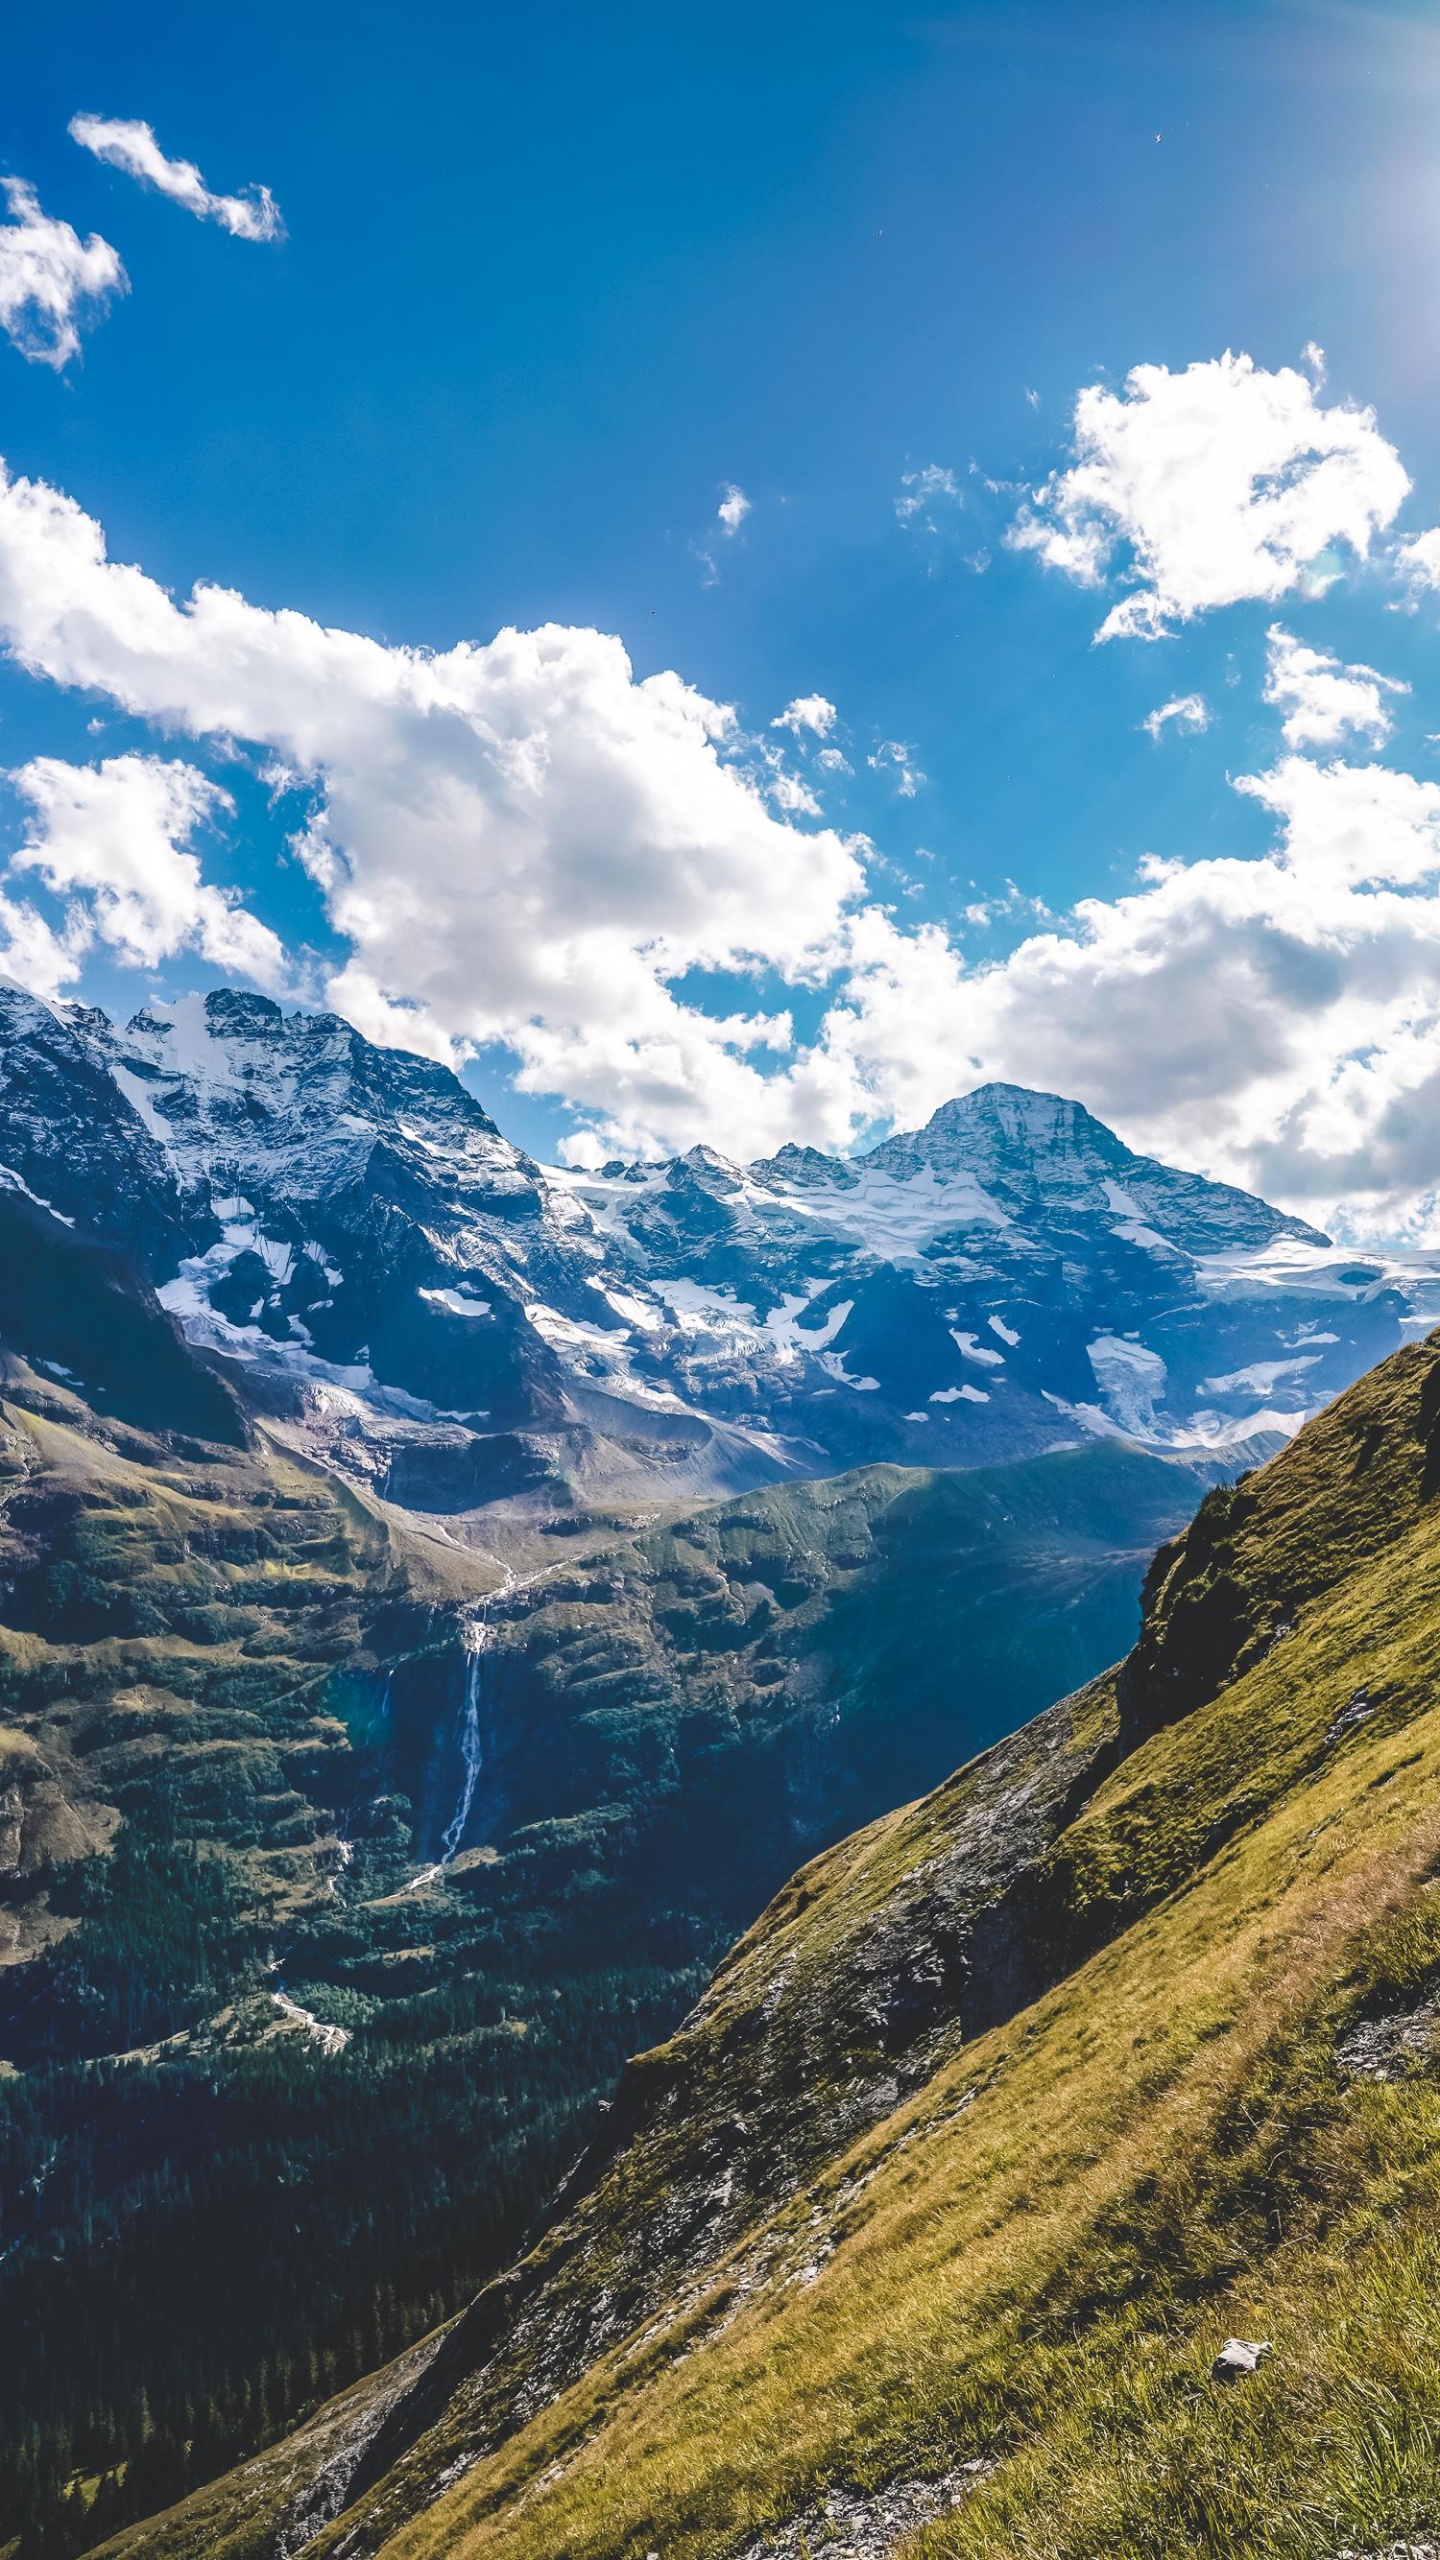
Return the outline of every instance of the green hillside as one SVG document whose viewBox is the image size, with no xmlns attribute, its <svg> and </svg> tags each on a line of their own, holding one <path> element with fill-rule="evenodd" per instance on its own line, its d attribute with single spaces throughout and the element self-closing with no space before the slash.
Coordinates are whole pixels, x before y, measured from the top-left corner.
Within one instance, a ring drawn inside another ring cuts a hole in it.
<svg viewBox="0 0 1440 2560">
<path fill-rule="evenodd" d="M 317 2560 L 716 2560 L 908 2549 L 931 2560 L 1168 2560 L 1186 2551 L 1257 2560 L 1377 2555 L 1440 2524 L 1440 1337 L 1395 1355 L 1242 1486 L 1216 1493 L 1150 1572 L 1143 1637 L 1131 1657 L 913 1806 L 876 1822 L 803 1868 L 740 1942 L 681 2031 L 630 2067 L 608 2125 L 535 2246 L 430 2351 L 325 2411 L 310 2430 L 114 2548 L 132 2560 L 248 2560 L 303 2548 Z M 1214 2360 L 1230 2336 L 1270 2346 L 1254 2371 L 1222 2379 Z"/>
</svg>

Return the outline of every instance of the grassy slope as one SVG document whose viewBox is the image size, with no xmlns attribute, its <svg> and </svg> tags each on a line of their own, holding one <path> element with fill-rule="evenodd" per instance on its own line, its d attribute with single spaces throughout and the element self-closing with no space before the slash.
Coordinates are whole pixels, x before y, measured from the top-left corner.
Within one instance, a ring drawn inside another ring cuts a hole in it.
<svg viewBox="0 0 1440 2560">
<path fill-rule="evenodd" d="M 1116 1759 L 1114 1683 L 1102 1682 L 1007 1751 L 815 1862 L 743 1941 L 691 2023 L 638 2074 L 628 2102 L 642 2128 L 521 2273 L 513 2331 L 490 2369 L 464 2357 L 393 2474 L 306 2546 L 318 2560 L 383 2549 L 385 2560 L 719 2560 L 840 2482 L 869 2487 L 982 2457 L 996 2466 L 922 2545 L 927 2553 L 1060 2560 L 1199 2551 L 1257 2560 L 1373 2548 L 1437 2518 L 1440 2394 L 1440 2080 L 1423 2055 L 1391 2085 L 1355 2077 L 1336 2060 L 1336 2038 L 1354 2018 L 1414 2010 L 1440 1987 L 1440 1506 L 1432 1498 L 1439 1356 L 1428 1343 L 1387 1362 L 1237 1496 L 1218 1496 L 1152 1578 L 1147 1635 L 1121 1686 L 1129 1753 Z M 932 1885 L 990 1789 L 990 1827 L 1060 1764 L 1091 1769 L 1078 1812 L 1050 1785 L 1050 1845 L 1018 1840 L 1006 1872 L 971 1899 L 1023 1925 L 1028 1962 L 1061 1977 L 1006 2015 L 1007 1932 L 992 1924 L 946 2022 L 929 2021 L 885 2099 L 886 2014 L 854 1987 L 897 1914 L 932 1919 Z M 273 2546 L 277 2510 L 314 2463 L 296 2443 L 115 2547 L 148 2560 L 243 2560 Z M 711 2152 L 711 2187 L 726 2187 L 724 2132 L 769 2106 L 765 2140 L 789 2148 L 792 2176 L 767 2198 L 752 2179 L 746 2228 L 712 2214 L 698 2262 L 666 2217 L 678 2170 Z M 1234 2389 L 1210 2379 L 1212 2357 L 1229 2332 L 1274 2340 L 1272 2361 Z M 605 2316 L 648 2226 L 659 2307 L 639 2291 L 624 2335 Z M 575 2379 L 546 2371 L 546 2313 L 590 2327 Z M 829 2094 L 831 2145 L 814 2132 Z"/>
</svg>

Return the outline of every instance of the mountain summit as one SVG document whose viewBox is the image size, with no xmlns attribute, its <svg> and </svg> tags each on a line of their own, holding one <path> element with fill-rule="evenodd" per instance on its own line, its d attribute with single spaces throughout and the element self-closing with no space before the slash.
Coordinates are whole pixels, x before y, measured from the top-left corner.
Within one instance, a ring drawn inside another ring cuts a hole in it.
<svg viewBox="0 0 1440 2560">
<path fill-rule="evenodd" d="M 1080 1103 L 1011 1084 L 995 1081 L 942 1105 L 920 1132 L 889 1138 L 860 1160 L 862 1165 L 904 1181 L 930 1170 L 941 1182 L 971 1179 L 1014 1220 L 1064 1222 L 1093 1216 L 1098 1198 L 1118 1217 L 1191 1254 L 1272 1245 L 1279 1239 L 1325 1248 L 1328 1237 L 1245 1192 L 1137 1155 Z"/>
</svg>

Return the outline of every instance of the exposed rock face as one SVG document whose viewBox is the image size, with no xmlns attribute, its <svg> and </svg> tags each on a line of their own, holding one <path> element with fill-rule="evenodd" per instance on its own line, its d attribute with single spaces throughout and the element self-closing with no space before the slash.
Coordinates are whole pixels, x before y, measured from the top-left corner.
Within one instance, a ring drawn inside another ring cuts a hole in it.
<svg viewBox="0 0 1440 2560">
<path fill-rule="evenodd" d="M 1080 1103 L 1006 1084 L 992 1084 L 942 1106 L 923 1131 L 886 1140 L 864 1160 L 873 1170 L 907 1180 L 928 1171 L 941 1180 L 973 1180 L 1015 1220 L 1084 1221 L 1093 1216 L 1098 1194 L 1120 1218 L 1162 1234 L 1171 1247 L 1194 1254 L 1237 1246 L 1266 1247 L 1282 1238 L 1310 1247 L 1327 1241 L 1313 1228 L 1232 1187 L 1136 1155 Z"/>
<path fill-rule="evenodd" d="M 997 1084 L 945 1105 L 926 1127 L 845 1162 L 795 1147 L 743 1168 L 700 1146 L 668 1165 L 608 1165 L 599 1174 L 542 1169 L 506 1140 L 466 1086 L 433 1061 L 372 1045 L 335 1015 L 285 1014 L 265 997 L 225 990 L 140 1014 L 122 1031 L 100 1014 L 0 990 L 0 1178 L 128 1251 L 193 1340 L 243 1373 L 246 1394 L 332 1465 L 409 1507 L 455 1513 L 519 1499 L 539 1508 L 655 1495 L 697 1498 L 869 1461 L 966 1466 L 1114 1433 L 1232 1470 L 1276 1448 L 1301 1419 L 1440 1308 L 1440 1274 L 1422 1254 L 1396 1265 L 1334 1251 L 1313 1230 L 1234 1189 L 1136 1156 L 1076 1102 Z"/>
<path fill-rule="evenodd" d="M 1359 2077 L 1389 2083 L 1419 2072 L 1433 2060 L 1440 2027 L 1440 1999 L 1430 1999 L 1411 2009 L 1359 2021 L 1336 2045 L 1336 2059 L 1344 2070 Z"/>
<path fill-rule="evenodd" d="M 97 1034 L 110 1032 L 105 1017 L 77 1008 L 59 1011 L 0 981 L 0 1184 L 21 1192 L 27 1191 L 85 1230 L 123 1248 L 160 1277 L 198 1237 L 167 1155 L 94 1047 Z"/>
<path fill-rule="evenodd" d="M 246 1429 L 230 1386 L 188 1351 L 178 1325 L 123 1256 L 18 1191 L 0 1189 L 0 1344 L 19 1347 L 52 1375 L 77 1385 L 96 1410 L 150 1429 L 185 1432 L 233 1445 L 243 1441 Z"/>
<path fill-rule="evenodd" d="M 503 1139 L 479 1103 L 445 1069 L 403 1052 L 377 1050 L 337 1016 L 284 1015 L 269 999 L 225 991 L 137 1017 L 123 1033 L 90 1016 L 83 1037 L 90 1055 L 116 1082 L 161 1150 L 206 1249 L 162 1273 L 167 1299 L 195 1337 L 264 1366 L 290 1353 L 296 1372 L 351 1374 L 355 1385 L 500 1426 L 560 1418 L 564 1402 L 556 1357 L 525 1319 L 514 1285 L 521 1262 L 533 1289 L 577 1276 L 534 1166 Z"/>
<path fill-rule="evenodd" d="M 814 2550 L 823 2551 L 826 2560 L 886 2560 L 924 2526 L 948 2514 L 974 2488 L 987 2466 L 979 2457 L 932 2479 L 897 2482 L 868 2495 L 836 2489 L 778 2530 L 751 2543 L 737 2560 L 810 2560 Z"/>
</svg>

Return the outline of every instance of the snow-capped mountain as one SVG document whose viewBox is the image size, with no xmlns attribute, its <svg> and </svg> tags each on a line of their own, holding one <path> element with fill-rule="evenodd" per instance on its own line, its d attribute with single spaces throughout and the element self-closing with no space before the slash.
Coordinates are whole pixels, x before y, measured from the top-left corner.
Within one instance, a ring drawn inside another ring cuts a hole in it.
<svg viewBox="0 0 1440 2560">
<path fill-rule="evenodd" d="M 847 1163 L 796 1147 L 743 1168 L 699 1147 L 667 1166 L 610 1164 L 594 1174 L 542 1169 L 507 1141 L 476 1099 L 441 1065 L 370 1044 L 337 1016 L 284 1013 L 266 998 L 228 990 L 141 1013 L 122 1030 L 100 1013 L 0 989 L 0 1179 L 131 1256 L 194 1344 L 221 1361 L 271 1423 L 400 1503 L 454 1514 L 527 1493 L 550 1505 L 722 1490 L 879 1459 L 966 1466 L 1110 1432 L 1235 1467 L 1265 1453 L 1364 1367 L 1440 1317 L 1440 1257 L 1358 1258 L 1249 1195 L 1137 1156 L 1077 1103 L 997 1084 L 945 1105 L 926 1126 Z"/>
</svg>

